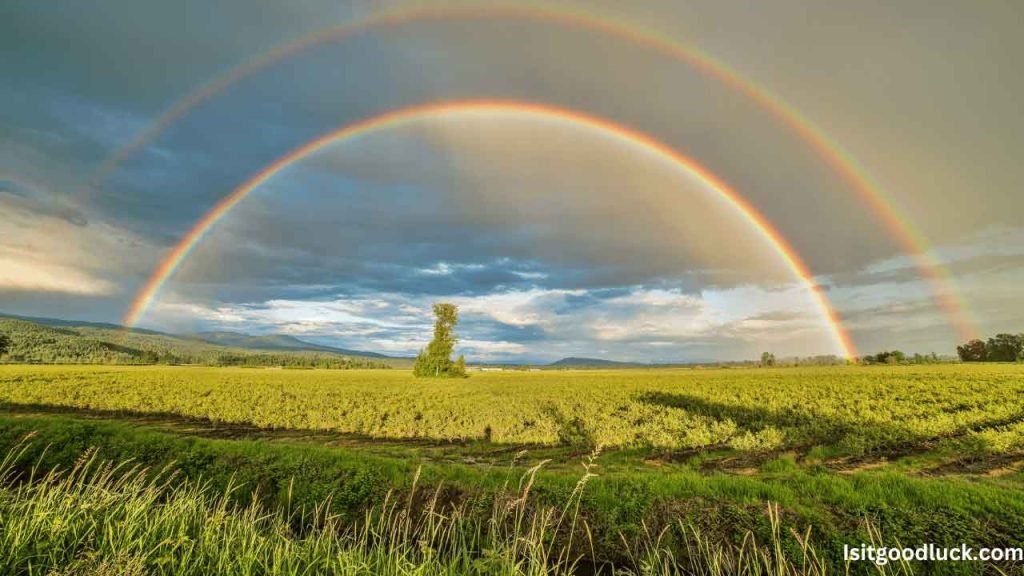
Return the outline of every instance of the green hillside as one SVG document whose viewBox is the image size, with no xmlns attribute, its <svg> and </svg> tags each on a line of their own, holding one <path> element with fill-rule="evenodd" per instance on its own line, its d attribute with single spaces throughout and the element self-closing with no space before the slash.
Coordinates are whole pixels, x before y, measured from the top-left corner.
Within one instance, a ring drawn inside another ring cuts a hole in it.
<svg viewBox="0 0 1024 576">
<path fill-rule="evenodd" d="M 372 358 L 389 358 L 386 355 L 374 352 L 345 349 L 311 343 L 288 335 L 276 334 L 259 335 L 255 336 L 242 333 L 222 331 L 215 332 L 198 332 L 191 337 L 208 342 L 225 346 L 262 350 L 299 350 L 334 353 L 349 356 L 354 356 Z"/>
<path fill-rule="evenodd" d="M 7 354 L 0 355 L 0 362 L 13 363 L 86 364 L 196 364 L 218 366 L 279 366 L 301 368 L 387 368 L 407 362 L 401 359 L 349 355 L 328 351 L 306 350 L 263 350 L 221 345 L 194 338 L 182 337 L 145 330 L 128 330 L 109 325 L 63 323 L 58 326 L 12 317 L 0 317 L 0 333 L 11 339 Z"/>
</svg>

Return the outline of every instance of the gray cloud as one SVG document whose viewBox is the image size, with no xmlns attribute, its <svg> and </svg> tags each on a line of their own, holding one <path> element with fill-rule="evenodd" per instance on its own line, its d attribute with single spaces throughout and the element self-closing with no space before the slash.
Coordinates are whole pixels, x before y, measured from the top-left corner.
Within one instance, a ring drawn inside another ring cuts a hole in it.
<svg viewBox="0 0 1024 576">
<path fill-rule="evenodd" d="M 8 202 L 25 210 L 39 215 L 56 217 L 78 226 L 88 226 L 88 220 L 82 211 L 72 206 L 62 202 L 60 198 L 43 197 L 26 185 L 10 180 L 0 180 L 0 195 L 6 195 Z"/>
<path fill-rule="evenodd" d="M 284 8 L 277 2 L 178 3 L 172 8 L 119 0 L 94 3 L 13 3 L 0 8 L 0 230 L 7 270 L 29 270 L 4 280 L 4 307 L 16 311 L 52 310 L 115 319 L 163 253 L 221 197 L 282 153 L 344 123 L 400 106 L 444 98 L 517 98 L 573 108 L 638 128 L 686 153 L 728 181 L 792 241 L 865 348 L 901 343 L 946 349 L 954 342 L 911 261 L 857 192 L 790 128 L 720 81 L 620 38 L 533 21 L 415 22 L 317 47 L 245 80 L 189 113 L 93 189 L 89 185 L 100 163 L 188 90 L 275 44 L 382 9 L 384 4 L 309 0 Z M 215 228 L 166 290 L 168 303 L 188 306 L 205 323 L 202 310 L 378 293 L 423 299 L 564 290 L 540 309 L 547 315 L 575 320 L 551 327 L 468 318 L 478 350 L 515 355 L 526 342 L 542 342 L 553 352 L 595 350 L 616 325 L 638 337 L 616 339 L 636 357 L 654 357 L 660 346 L 699 354 L 752 353 L 778 329 L 791 334 L 781 347 L 815 349 L 805 304 L 744 311 L 714 322 L 716 333 L 675 332 L 644 316 L 659 307 L 620 300 L 637 290 L 666 291 L 697 299 L 755 288 L 759 299 L 787 292 L 791 277 L 751 229 L 707 192 L 641 150 L 577 128 L 509 118 L 448 118 L 369 135 L 331 149 L 273 178 Z M 783 97 L 856 155 L 870 174 L 923 231 L 935 257 L 949 266 L 981 330 L 1014 330 L 1022 256 L 1004 247 L 1020 240 L 1012 234 L 985 238 L 986 230 L 1019 227 L 1024 195 L 1014 193 L 1023 173 L 1015 154 L 1024 144 L 1020 75 L 1009 74 L 1022 47 L 1016 4 L 964 5 L 915 1 L 893 4 L 777 2 L 768 10 L 733 2 L 630 4 L 598 0 L 581 6 L 704 49 Z M 422 327 L 415 322 L 397 332 L 358 323 L 350 327 L 381 345 L 407 340 Z"/>
</svg>

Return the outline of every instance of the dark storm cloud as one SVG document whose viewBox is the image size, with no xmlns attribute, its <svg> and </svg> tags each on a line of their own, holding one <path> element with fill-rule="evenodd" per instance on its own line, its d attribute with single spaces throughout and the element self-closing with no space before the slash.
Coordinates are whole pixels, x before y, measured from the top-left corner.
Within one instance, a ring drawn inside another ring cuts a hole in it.
<svg viewBox="0 0 1024 576">
<path fill-rule="evenodd" d="M 75 208 L 61 203 L 57 200 L 43 196 L 28 186 L 9 180 L 0 180 L 0 196 L 5 195 L 23 208 L 33 213 L 44 216 L 51 216 L 59 218 L 77 226 L 88 226 L 88 220 L 82 212 Z"/>
<path fill-rule="evenodd" d="M 558 338 L 558 335 L 550 334 L 545 331 L 544 327 L 536 325 L 516 325 L 505 323 L 491 319 L 470 318 L 460 323 L 460 328 L 466 336 L 475 340 L 520 343 L 530 345 Z"/>
<path fill-rule="evenodd" d="M 853 210 L 822 199 L 822 192 L 836 188 L 824 175 L 813 176 L 816 164 L 798 154 L 768 159 L 780 136 L 750 105 L 685 67 L 655 58 L 627 45 L 610 48 L 592 33 L 568 32 L 552 26 L 480 22 L 470 31 L 455 24 L 410 27 L 388 44 L 373 36 L 337 46 L 319 47 L 298 58 L 241 82 L 222 96 L 194 111 L 154 144 L 163 154 L 148 152 L 130 160 L 93 199 L 99 210 L 159 243 L 172 238 L 239 183 L 281 153 L 343 121 L 399 105 L 440 96 L 470 97 L 494 94 L 559 103 L 619 119 L 677 143 L 713 166 L 729 161 L 737 165 L 726 170 L 738 183 L 757 182 L 741 189 L 790 235 L 818 274 L 828 272 L 851 259 L 839 253 L 854 248 L 864 251 L 854 263 L 880 251 L 867 248 L 885 236 L 862 230 L 846 231 Z M 626 275 L 658 275 L 647 256 L 654 243 L 631 251 L 619 242 L 602 257 L 619 259 L 602 273 L 591 255 L 584 259 L 596 272 L 575 282 L 581 286 L 621 283 Z M 676 90 L 655 90 L 640 107 L 624 103 L 616 89 L 650 82 L 652 74 L 679 79 Z M 63 114 L 68 125 L 76 118 L 107 118 L 110 113 L 85 113 L 79 97 Z M 568 74 L 562 66 L 544 64 L 544 55 L 557 48 L 576 63 Z M 801 237 L 807 221 L 829 226 L 832 242 L 822 242 L 813 234 Z M 580 103 L 577 95 L 587 83 L 608 84 Z M 509 254 L 517 258 L 529 257 L 534 248 L 522 243 Z M 103 129 L 110 131 L 122 124 L 126 138 L 133 123 L 124 119 Z M 721 108 L 724 97 L 730 114 L 708 117 L 707 111 Z M 580 255 L 549 263 L 569 269 Z M 82 123 L 86 133 L 103 133 L 94 121 Z M 587 50 L 598 47 L 607 59 L 586 58 Z M 794 192 L 791 174 L 802 174 L 801 189 Z M 685 89 L 689 97 L 683 101 L 667 95 Z M 94 49 L 103 54 L 113 53 L 113 47 L 101 45 Z M 479 46 L 479 50 L 451 50 L 451 46 Z M 637 232 L 626 228 L 617 235 L 632 237 Z M 858 242 L 843 242 L 842 235 L 859 237 Z M 171 42 L 158 33 L 150 42 Z M 386 69 L 375 64 L 380 59 L 391 62 Z M 145 75 L 125 81 L 146 82 Z M 138 17 L 118 13 L 114 19 Z M 535 41 L 521 47 L 523 37 Z M 635 67 L 646 58 L 654 63 Z M 172 43 L 159 53 L 175 49 Z"/>
<path fill-rule="evenodd" d="M 91 6 L 74 3 L 57 6 L 31 3 L 8 7 L 11 14 L 0 27 L 4 50 L 0 137 L 13 146 L 31 142 L 44 159 L 59 158 L 65 167 L 74 166 L 73 186 L 61 181 L 65 193 L 134 231 L 165 243 L 176 237 L 217 200 L 274 157 L 342 122 L 399 104 L 404 94 L 416 97 L 407 84 L 416 74 L 400 60 L 385 68 L 378 65 L 392 48 L 371 37 L 356 38 L 343 46 L 314 51 L 282 67 L 273 67 L 242 82 L 186 114 L 147 147 L 126 159 L 96 191 L 86 187 L 102 160 L 145 128 L 152 118 L 195 86 L 267 49 L 274 39 L 292 39 L 322 24 L 326 14 L 338 23 L 365 10 L 321 1 L 285 11 L 276 3 L 231 3 L 215 6 L 190 1 L 168 10 L 115 1 Z"/>
<path fill-rule="evenodd" d="M 13 314 L 49 318 L 65 318 L 99 322 L 117 322 L 123 311 L 123 303 L 120 297 L 80 295 L 70 299 L 66 294 L 54 292 L 11 290 L 0 287 L 0 314 Z"/>
<path fill-rule="evenodd" d="M 1024 254 L 979 254 L 940 264 L 945 268 L 949 269 L 954 278 L 983 274 L 1024 269 Z M 921 272 L 908 262 L 901 262 L 899 266 L 877 270 L 870 270 L 831 275 L 830 280 L 839 287 L 869 286 L 883 284 L 899 284 L 921 281 Z"/>
<path fill-rule="evenodd" d="M 439 148 L 437 134 L 433 139 L 377 136 L 324 154 L 287 170 L 245 199 L 202 243 L 180 280 L 207 283 L 289 281 L 308 285 L 329 282 L 385 291 L 421 291 L 434 294 L 476 293 L 497 287 L 541 285 L 556 288 L 604 288 L 641 283 L 698 291 L 705 287 L 763 280 L 776 263 L 759 238 L 750 236 L 750 229 L 705 191 L 691 184 L 665 205 L 661 189 L 678 185 L 675 174 L 655 163 L 624 174 L 594 175 L 579 181 L 563 181 L 557 164 L 540 170 L 530 149 L 543 148 L 535 138 L 552 138 L 550 126 L 537 133 L 509 134 L 498 149 L 482 151 L 482 145 L 451 148 L 450 135 L 440 136 L 448 148 Z M 577 135 L 556 137 L 576 146 L 579 153 L 565 154 L 558 160 L 582 172 L 618 149 L 586 142 Z M 367 177 L 362 171 L 368 164 L 381 170 Z M 428 273 L 442 264 L 452 269 L 444 273 Z M 453 166 L 450 172 L 437 172 L 438 164 Z M 619 183 L 638 187 L 634 190 L 615 187 Z M 509 146 L 513 137 L 521 140 L 515 149 Z M 400 152 L 414 159 L 402 163 Z M 790 275 L 775 276 L 788 283 Z M 722 223 L 717 215 L 734 221 Z M 476 124 L 468 134 L 476 137 Z"/>
<path fill-rule="evenodd" d="M 368 202 L 355 197 L 336 199 L 337 204 L 321 204 L 314 214 L 302 209 L 290 219 L 288 207 L 276 203 L 245 210 L 208 238 L 182 271 L 179 281 L 188 284 L 237 284 L 240 291 L 248 292 L 253 284 L 287 291 L 289 286 L 328 284 L 351 290 L 416 293 L 443 296 L 449 294 L 481 294 L 496 289 L 527 288 L 540 285 L 552 288 L 586 288 L 598 290 L 590 298 L 599 302 L 606 293 L 615 293 L 614 287 L 640 280 L 652 285 L 700 286 L 699 271 L 692 271 L 690 281 L 664 279 L 660 276 L 683 276 L 669 267 L 655 266 L 643 274 L 632 264 L 602 263 L 597 256 L 568 257 L 544 253 L 535 232 L 452 221 L 444 210 L 432 213 L 428 208 L 434 204 L 430 194 L 422 195 L 422 211 L 406 201 L 398 211 L 378 194 L 370 194 Z"/>
<path fill-rule="evenodd" d="M 365 12 L 360 5 L 331 2 L 300 2 L 286 6 L 270 0 L 231 0 L 214 4 L 198 0 L 186 0 L 169 5 L 148 5 L 130 0 L 108 0 L 96 4 L 70 1 L 7 3 L 3 9 L 3 32 L 0 41 L 5 76 L 13 80 L 35 81 L 76 93 L 87 99 L 115 104 L 146 114 L 168 103 L 168 96 L 178 94 L 185 89 L 266 49 L 270 45 L 298 36 L 324 23 L 324 17 L 338 22 Z"/>
<path fill-rule="evenodd" d="M 821 194 L 836 188 L 827 175 L 817 174 L 817 161 L 799 155 L 765 155 L 788 137 L 766 123 L 763 114 L 715 83 L 678 64 L 663 61 L 620 41 L 609 43 L 591 33 L 567 31 L 548 25 L 483 21 L 469 28 L 455 24 L 411 26 L 400 34 L 364 37 L 338 46 L 317 47 L 300 57 L 247 79 L 191 113 L 153 145 L 162 155 L 150 150 L 127 162 L 95 200 L 104 213 L 115 214 L 136 232 L 164 237 L 184 228 L 233 187 L 281 153 L 342 122 L 398 106 L 441 97 L 475 97 L 496 95 L 565 105 L 623 121 L 672 142 L 730 178 L 781 227 L 787 230 L 818 272 L 825 274 L 846 258 L 838 253 L 856 245 L 863 251 L 884 236 L 858 228 L 860 243 L 841 242 L 855 209 L 835 203 L 846 198 L 834 195 L 826 202 Z M 110 144 L 120 130 L 126 138 L 135 131 L 137 118 L 112 114 L 96 93 L 56 99 L 63 122 L 84 132 L 79 138 Z M 661 79 L 674 78 L 677 86 L 650 92 L 641 107 L 621 97 L 621 90 Z M 827 223 L 836 241 L 827 243 L 828 255 L 814 253 L 822 244 L 817 238 L 801 237 L 797 220 Z M 159 33 L 149 40 L 161 55 L 177 49 L 170 39 Z M 129 36 L 107 46 L 102 43 L 93 50 L 106 55 L 139 39 Z M 570 69 L 545 61 L 550 50 L 559 50 L 573 65 Z M 592 84 L 603 89 L 590 91 L 586 102 L 579 101 L 580 88 Z M 138 78 L 110 80 L 148 85 L 145 72 Z M 725 99 L 729 114 L 707 115 L 708 110 L 721 110 Z M 137 17 L 115 11 L 114 21 Z M 199 33 L 198 44 L 216 44 Z M 682 90 L 689 96 L 683 101 L 671 95 Z M 125 84 L 116 93 L 131 93 L 133 88 Z M 597 49 L 608 58 L 593 58 L 592 49 Z M 790 175 L 802 174 L 798 187 Z M 390 62 L 386 68 L 375 64 L 382 60 Z M 237 50 L 236 46 L 224 46 L 221 51 Z M 87 97 L 96 99 L 91 109 Z"/>
</svg>

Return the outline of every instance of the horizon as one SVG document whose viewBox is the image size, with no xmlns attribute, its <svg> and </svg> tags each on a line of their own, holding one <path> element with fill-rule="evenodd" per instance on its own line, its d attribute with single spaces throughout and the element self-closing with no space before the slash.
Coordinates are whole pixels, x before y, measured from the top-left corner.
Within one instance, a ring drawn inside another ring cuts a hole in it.
<svg viewBox="0 0 1024 576">
<path fill-rule="evenodd" d="M 273 332 L 254 333 L 226 330 L 175 333 L 106 322 L 94 322 L 71 318 L 59 318 L 24 316 L 0 311 L 0 319 L 7 318 L 48 325 L 51 321 L 60 325 L 85 326 L 152 333 L 186 339 L 197 339 L 210 344 L 231 347 L 229 344 L 205 338 L 212 335 L 229 335 L 249 338 L 272 337 L 283 337 L 302 344 L 333 349 L 324 351 L 354 355 L 362 353 L 379 354 L 376 350 L 357 347 L 348 348 L 335 345 L 330 342 Z M 640 360 L 618 357 L 569 355 L 555 358 L 542 356 L 513 358 L 499 361 L 476 360 L 472 359 L 467 360 L 468 365 L 547 366 L 570 360 L 604 362 L 615 364 L 657 367 L 698 366 L 708 364 L 738 364 L 759 363 L 759 358 L 741 358 L 711 359 L 689 358 Z M 773 359 L 783 362 L 832 358 L 842 359 L 836 355 L 784 356 L 773 355 Z M 929 351 L 903 351 L 909 356 L 934 354 L 943 359 L 956 358 L 956 353 Z M 407 356 L 397 355 L 384 355 L 385 359 L 414 360 L 416 353 Z M 246 346 L 254 350 L 275 350 L 278 348 L 262 348 Z"/>
</svg>

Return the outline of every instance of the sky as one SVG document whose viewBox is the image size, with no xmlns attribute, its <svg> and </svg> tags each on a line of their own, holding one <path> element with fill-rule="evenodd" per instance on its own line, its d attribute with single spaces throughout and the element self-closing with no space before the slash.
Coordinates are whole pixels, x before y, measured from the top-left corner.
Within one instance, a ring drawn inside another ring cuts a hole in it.
<svg viewBox="0 0 1024 576">
<path fill-rule="evenodd" d="M 1024 49 L 1020 2 L 685 2 L 547 1 L 541 6 L 562 18 L 538 17 L 529 2 L 399 2 L 228 0 L 155 4 L 123 0 L 12 0 L 0 7 L 0 313 L 120 323 L 150 276 L 200 219 L 232 191 L 284 154 L 340 127 L 402 108 L 445 101 L 485 99 L 553 106 L 622 126 L 683 155 L 727 184 L 790 244 L 814 278 L 802 281 L 770 242 L 713 187 L 640 143 L 588 125 L 518 109 L 437 112 L 330 143 L 277 171 L 212 226 L 159 290 L 137 325 L 177 333 L 225 330 L 257 334 L 282 333 L 324 344 L 403 355 L 413 354 L 430 339 L 431 303 L 448 300 L 460 306 L 459 349 L 471 361 L 543 362 L 574 355 L 654 363 L 839 353 L 815 295 L 823 295 L 860 354 L 891 348 L 951 355 L 966 333 L 1024 332 L 1024 168 L 1018 156 L 1024 145 L 1023 76 L 1015 72 Z M 761 86 L 856 162 L 919 242 L 917 254 L 816 145 L 737 85 L 650 47 L 653 37 L 725 65 L 747 86 Z M 315 43 L 264 66 L 251 66 L 276 46 L 392 13 L 421 14 Z M 631 34 L 570 25 L 578 16 L 613 23 Z M 188 106 L 188 95 L 204 85 L 217 88 Z M 964 323 L 941 301 L 958 303 Z M 172 122 L 159 119 L 178 105 Z"/>
</svg>

